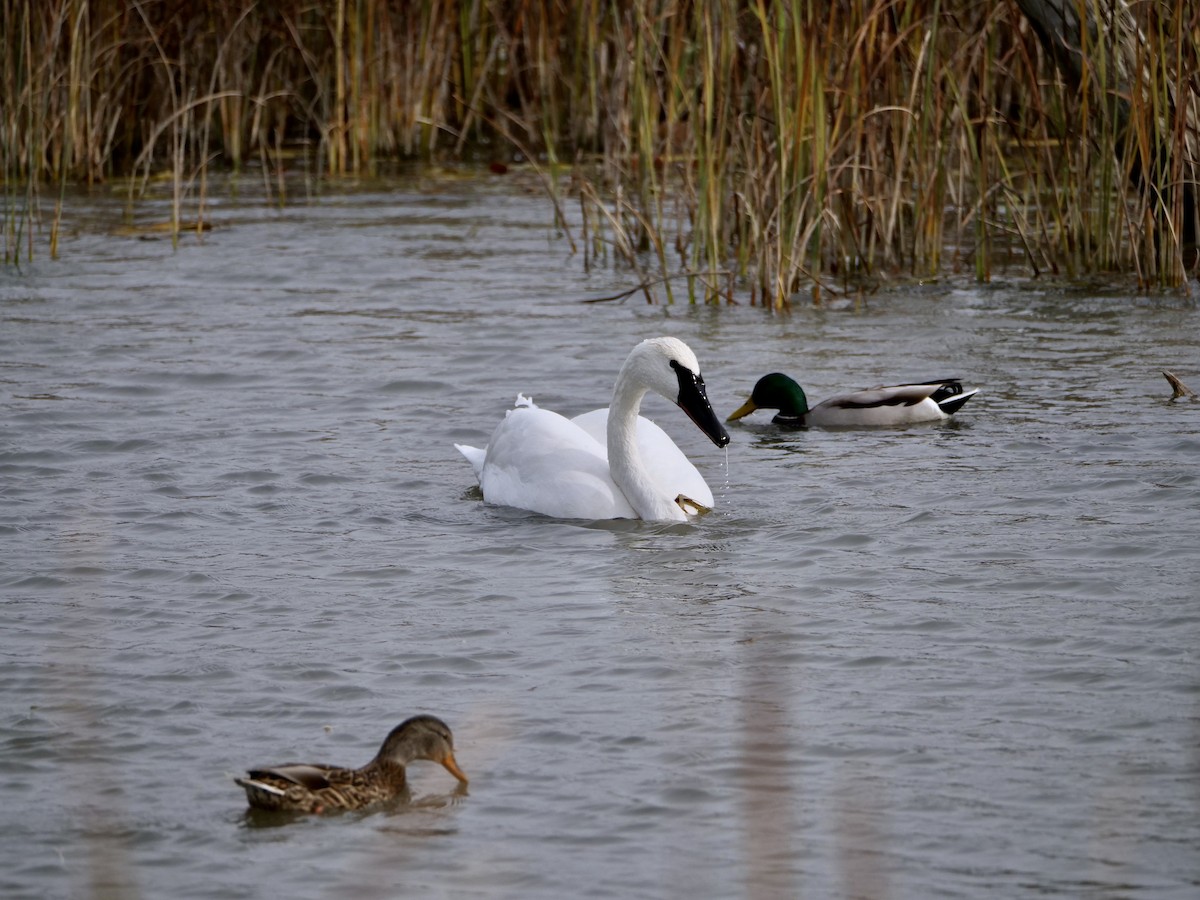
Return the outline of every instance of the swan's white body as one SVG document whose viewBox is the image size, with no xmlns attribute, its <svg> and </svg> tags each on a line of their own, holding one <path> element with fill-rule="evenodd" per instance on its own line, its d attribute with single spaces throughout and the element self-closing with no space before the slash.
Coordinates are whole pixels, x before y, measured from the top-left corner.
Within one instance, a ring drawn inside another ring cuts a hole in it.
<svg viewBox="0 0 1200 900">
<path fill-rule="evenodd" d="M 637 415 L 642 398 L 650 388 L 679 403 L 720 447 L 729 441 L 708 405 L 695 356 L 685 343 L 672 338 L 655 338 L 637 345 L 619 371 L 611 405 L 571 419 L 538 407 L 522 396 L 496 428 L 485 449 L 456 445 L 476 471 L 486 503 L 524 509 L 559 518 L 592 519 L 637 518 L 659 521 L 687 521 L 690 510 L 713 506 L 713 495 L 701 475 L 660 427 Z M 685 400 L 684 381 L 698 385 Z"/>
</svg>

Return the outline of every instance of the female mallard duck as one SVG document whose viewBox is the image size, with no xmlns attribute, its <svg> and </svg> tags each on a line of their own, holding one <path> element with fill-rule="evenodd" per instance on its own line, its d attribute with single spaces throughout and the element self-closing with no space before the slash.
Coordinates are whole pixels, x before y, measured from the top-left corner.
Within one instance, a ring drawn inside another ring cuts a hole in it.
<svg viewBox="0 0 1200 900">
<path fill-rule="evenodd" d="M 319 764 L 289 764 L 253 769 L 235 781 L 245 789 L 250 806 L 259 810 L 320 813 L 325 811 L 359 809 L 378 802 L 410 798 L 404 765 L 421 758 L 439 763 L 464 784 L 469 780 L 458 766 L 454 756 L 451 730 L 439 719 L 429 715 L 418 715 L 407 720 L 391 731 L 374 759 L 359 769 L 342 768 Z"/>
<path fill-rule="evenodd" d="M 519 395 L 516 408 L 507 412 L 485 448 L 455 445 L 473 466 L 486 503 L 523 509 L 560 518 L 593 519 L 638 518 L 655 521 L 686 521 L 690 515 L 713 506 L 713 494 L 700 474 L 662 429 L 638 415 L 642 399 L 652 389 L 678 405 L 719 448 L 730 440 L 709 404 L 697 359 L 688 346 L 675 338 L 662 337 L 645 340 L 633 349 L 617 375 L 611 406 L 570 419 L 537 406 Z"/>
<path fill-rule="evenodd" d="M 778 410 L 774 423 L 796 427 L 809 426 L 842 427 L 899 425 L 945 419 L 958 410 L 976 393 L 977 389 L 965 391 L 957 379 L 948 379 L 919 383 L 879 387 L 835 396 L 810 409 L 803 389 L 792 379 L 784 374 L 774 373 L 759 378 L 749 399 L 728 417 L 729 421 L 737 420 L 759 409 Z"/>
</svg>

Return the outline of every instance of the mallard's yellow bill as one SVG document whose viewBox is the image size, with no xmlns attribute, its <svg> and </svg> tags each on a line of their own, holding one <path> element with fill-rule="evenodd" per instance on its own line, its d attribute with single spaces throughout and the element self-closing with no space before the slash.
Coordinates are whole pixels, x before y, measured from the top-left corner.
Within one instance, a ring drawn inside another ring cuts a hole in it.
<svg viewBox="0 0 1200 900">
<path fill-rule="evenodd" d="M 748 415 L 758 409 L 753 400 L 748 399 L 744 404 L 727 417 L 727 421 L 731 421 L 739 419 Z"/>
<path fill-rule="evenodd" d="M 465 784 L 469 781 L 468 777 L 459 767 L 453 754 L 449 752 L 445 758 L 441 760 L 441 765 L 461 782 Z"/>
</svg>

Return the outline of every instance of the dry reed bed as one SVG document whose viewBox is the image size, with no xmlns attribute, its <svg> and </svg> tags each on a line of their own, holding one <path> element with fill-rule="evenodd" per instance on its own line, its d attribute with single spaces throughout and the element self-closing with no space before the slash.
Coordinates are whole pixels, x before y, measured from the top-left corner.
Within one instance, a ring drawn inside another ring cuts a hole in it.
<svg viewBox="0 0 1200 900">
<path fill-rule="evenodd" d="M 63 185 L 130 176 L 134 192 L 165 171 L 170 177 L 176 233 L 187 216 L 200 223 L 210 168 L 261 167 L 270 190 L 300 152 L 321 173 L 368 174 L 384 159 L 472 152 L 525 158 L 540 172 L 553 202 L 582 204 L 584 259 L 622 260 L 641 273 L 648 298 L 733 299 L 783 306 L 800 290 L 967 270 L 986 281 L 994 265 L 1020 264 L 1033 273 L 1135 272 L 1143 285 L 1179 283 L 1185 276 L 1183 253 L 1195 230 L 1181 185 L 1195 181 L 1200 7 L 1152 1 L 1122 7 L 1140 29 L 1117 48 L 1112 26 L 1084 38 L 1080 83 L 1065 84 L 1015 3 L 919 0 L 868 3 L 752 0 L 406 0 L 286 0 L 271 4 L 241 0 L 1 0 L 0 105 L 5 261 L 33 254 L 43 233 L 55 253 Z M 1101 14 L 1113 0 L 1066 0 L 1072 8 Z"/>
</svg>

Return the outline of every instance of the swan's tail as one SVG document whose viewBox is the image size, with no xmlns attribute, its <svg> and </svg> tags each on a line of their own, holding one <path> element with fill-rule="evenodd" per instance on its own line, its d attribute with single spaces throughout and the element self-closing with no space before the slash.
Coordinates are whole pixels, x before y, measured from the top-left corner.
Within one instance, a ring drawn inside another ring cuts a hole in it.
<svg viewBox="0 0 1200 900">
<path fill-rule="evenodd" d="M 455 444 L 455 448 L 471 463 L 477 479 L 480 479 L 486 456 L 486 448 L 477 448 L 469 445 Z M 519 393 L 514 404 L 514 408 L 537 408 L 533 398 Z M 506 411 L 506 416 L 512 411 Z"/>
<path fill-rule="evenodd" d="M 463 455 L 472 466 L 477 479 L 481 478 L 482 470 L 486 454 L 486 449 L 460 444 L 454 444 L 455 448 Z"/>
</svg>

